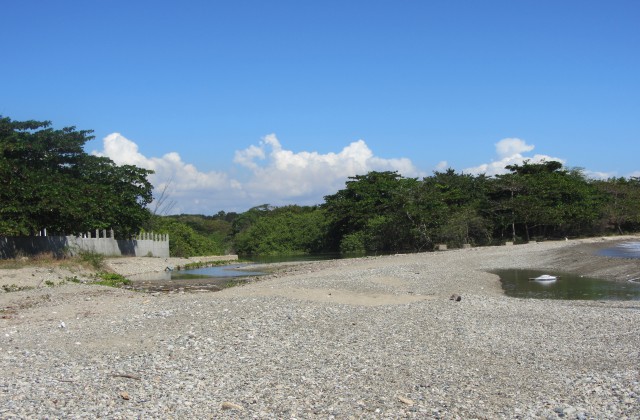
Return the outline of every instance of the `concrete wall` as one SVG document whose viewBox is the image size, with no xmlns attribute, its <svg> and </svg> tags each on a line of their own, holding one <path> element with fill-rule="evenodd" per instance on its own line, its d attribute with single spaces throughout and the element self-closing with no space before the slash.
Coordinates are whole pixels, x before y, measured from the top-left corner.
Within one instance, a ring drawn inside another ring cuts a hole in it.
<svg viewBox="0 0 640 420">
<path fill-rule="evenodd" d="M 80 237 L 72 236 L 44 236 L 22 237 L 0 237 L 0 258 L 14 258 L 19 255 L 33 255 L 48 252 L 61 256 L 65 253 L 75 255 L 84 251 L 93 252 L 107 256 L 140 256 L 169 257 L 169 235 L 160 235 L 149 233 L 143 234 L 133 240 L 118 240 L 113 238 L 113 231 L 111 237 L 107 237 L 107 232 L 102 230 L 102 235 L 96 230 L 96 237 L 91 237 L 90 232 Z"/>
</svg>

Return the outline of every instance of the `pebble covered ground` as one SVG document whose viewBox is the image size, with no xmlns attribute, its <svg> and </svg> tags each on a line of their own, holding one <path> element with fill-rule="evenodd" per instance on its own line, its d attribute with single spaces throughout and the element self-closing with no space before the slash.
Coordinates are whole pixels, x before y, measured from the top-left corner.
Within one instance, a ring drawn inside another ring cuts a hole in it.
<svg viewBox="0 0 640 420">
<path fill-rule="evenodd" d="M 296 264 L 254 283 L 217 292 L 152 294 L 75 283 L 0 294 L 0 418 L 531 418 L 640 418 L 640 301 L 571 301 L 514 299 L 503 296 L 497 277 L 485 271 L 498 268 L 584 269 L 594 266 L 613 277 L 636 275 L 640 261 L 614 261 L 588 253 L 593 243 L 571 241 Z M 460 301 L 449 299 L 453 293 L 461 296 Z"/>
</svg>

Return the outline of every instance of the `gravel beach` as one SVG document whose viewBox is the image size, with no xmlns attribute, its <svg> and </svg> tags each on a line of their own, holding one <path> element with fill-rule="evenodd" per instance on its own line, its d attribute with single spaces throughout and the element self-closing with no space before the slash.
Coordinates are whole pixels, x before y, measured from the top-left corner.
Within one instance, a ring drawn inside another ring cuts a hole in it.
<svg viewBox="0 0 640 420">
<path fill-rule="evenodd" d="M 497 276 L 487 271 L 503 268 L 559 270 L 619 281 L 640 277 L 640 260 L 596 257 L 595 250 L 621 240 L 640 240 L 636 237 L 578 240 L 283 265 L 278 271 L 248 284 L 218 292 L 153 294 L 75 283 L 43 288 L 43 276 L 62 275 L 45 271 L 0 270 L 0 283 L 33 282 L 40 288 L 0 294 L 0 418 L 324 418 L 612 418 L 640 418 L 640 301 L 574 301 L 519 299 L 504 296 Z M 167 261 L 155 258 L 109 259 L 110 268 L 124 275 L 165 269 Z M 459 301 L 449 299 L 453 293 L 462 297 Z"/>
</svg>

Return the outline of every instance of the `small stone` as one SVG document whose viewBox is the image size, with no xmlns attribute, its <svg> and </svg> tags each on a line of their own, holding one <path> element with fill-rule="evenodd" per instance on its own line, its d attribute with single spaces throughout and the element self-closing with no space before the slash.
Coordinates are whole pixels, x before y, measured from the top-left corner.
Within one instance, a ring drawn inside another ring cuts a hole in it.
<svg viewBox="0 0 640 420">
<path fill-rule="evenodd" d="M 126 391 L 121 391 L 123 392 L 119 392 L 121 393 L 119 394 L 122 399 L 126 400 L 130 400 L 130 396 L 129 395 Z"/>
<path fill-rule="evenodd" d="M 398 396 L 398 400 L 404 404 L 405 404 L 409 406 L 413 406 L 415 402 L 410 399 L 400 396 Z"/>
<path fill-rule="evenodd" d="M 241 411 L 245 409 L 241 406 L 237 404 L 230 402 L 226 402 L 226 401 L 222 403 L 221 408 L 224 410 L 237 410 Z"/>
</svg>

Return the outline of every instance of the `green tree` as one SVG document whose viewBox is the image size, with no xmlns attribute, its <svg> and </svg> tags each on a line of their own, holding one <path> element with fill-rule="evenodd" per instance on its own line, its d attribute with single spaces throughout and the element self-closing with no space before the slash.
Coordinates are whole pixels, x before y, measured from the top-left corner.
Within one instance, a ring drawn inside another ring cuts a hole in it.
<svg viewBox="0 0 640 420">
<path fill-rule="evenodd" d="M 91 131 L 77 131 L 73 126 L 57 130 L 50 128 L 51 122 L 28 121 L 20 122 L 0 116 L 0 235 L 31 235 L 45 228 L 52 233 L 77 233 L 100 229 L 113 228 L 119 236 L 126 236 L 136 232 L 150 215 L 146 207 L 152 200 L 151 185 L 146 178 L 152 172 L 130 165 L 118 166 L 107 158 L 88 155 L 83 149 L 84 144 L 92 138 Z"/>
<path fill-rule="evenodd" d="M 637 231 L 640 227 L 640 178 L 636 177 L 632 177 L 628 179 L 620 177 L 621 178 L 611 178 L 605 181 L 594 181 L 593 185 L 601 195 L 602 200 L 601 213 L 602 222 L 604 226 L 612 229 L 621 234 L 625 231 Z"/>
<path fill-rule="evenodd" d="M 261 206 L 261 211 L 255 208 L 248 211 L 249 215 L 244 219 L 242 214 L 238 220 L 244 220 L 244 228 L 235 235 L 235 245 L 237 253 L 246 255 L 305 254 L 324 250 L 324 240 L 326 229 L 325 213 L 320 208 L 313 206 L 312 207 L 291 205 L 282 207 Z M 251 217 L 251 224 L 246 224 Z"/>
<path fill-rule="evenodd" d="M 153 230 L 156 232 L 169 234 L 169 241 L 170 255 L 176 257 L 187 257 L 211 255 L 223 255 L 227 253 L 227 245 L 203 234 L 192 227 L 188 224 L 180 220 L 180 216 L 176 217 L 172 216 L 154 217 Z"/>
<path fill-rule="evenodd" d="M 328 244 L 332 249 L 353 250 L 362 248 L 370 252 L 382 252 L 397 251 L 411 245 L 406 242 L 411 225 L 405 208 L 404 196 L 407 184 L 416 182 L 402 178 L 397 172 L 371 172 L 365 175 L 358 175 L 350 178 L 346 183 L 346 188 L 326 197 L 323 206 L 329 218 L 329 231 Z M 348 241 L 344 244 L 340 244 L 344 240 Z"/>
<path fill-rule="evenodd" d="M 580 170 L 565 170 L 560 162 L 552 162 L 530 163 L 526 161 L 521 165 L 513 165 L 507 166 L 511 173 L 496 177 L 493 194 L 495 217 L 498 225 L 502 226 L 509 225 L 514 241 L 518 231 L 528 242 L 533 235 L 543 237 L 577 234 L 591 230 L 597 221 L 598 211 L 597 195 Z"/>
<path fill-rule="evenodd" d="M 228 254 L 233 249 L 231 232 L 234 213 L 219 212 L 217 215 L 209 216 L 194 214 L 186 214 L 162 216 L 154 214 L 145 225 L 145 230 L 160 233 L 169 233 L 171 255 L 184 257 L 208 255 L 221 255 Z"/>
<path fill-rule="evenodd" d="M 438 211 L 432 215 L 433 236 L 437 241 L 454 246 L 460 246 L 467 243 L 474 244 L 484 244 L 490 241 L 491 232 L 490 223 L 487 217 L 488 197 L 487 199 L 488 179 L 483 175 L 475 177 L 469 174 L 456 173 L 452 168 L 444 172 L 435 172 L 433 176 L 423 180 L 425 190 L 429 190 L 428 199 L 437 203 Z"/>
</svg>

